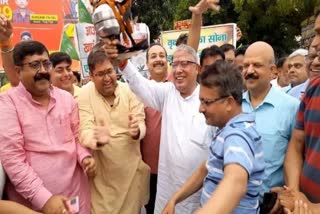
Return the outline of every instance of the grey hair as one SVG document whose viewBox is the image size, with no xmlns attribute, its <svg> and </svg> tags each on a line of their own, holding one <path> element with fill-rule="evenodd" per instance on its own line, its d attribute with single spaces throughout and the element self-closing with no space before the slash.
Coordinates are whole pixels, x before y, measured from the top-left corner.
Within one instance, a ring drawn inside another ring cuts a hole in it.
<svg viewBox="0 0 320 214">
<path fill-rule="evenodd" d="M 301 56 L 306 57 L 308 54 L 308 50 L 304 49 L 298 49 L 296 50 L 292 53 L 290 54 L 288 58 L 289 58 L 289 59 L 297 56 Z"/>
<path fill-rule="evenodd" d="M 174 52 L 173 56 L 178 52 L 182 51 L 186 52 L 186 53 L 191 55 L 194 60 L 194 61 L 198 63 L 198 57 L 196 51 L 191 47 L 187 45 L 183 44 L 182 44 L 178 46 Z"/>
</svg>

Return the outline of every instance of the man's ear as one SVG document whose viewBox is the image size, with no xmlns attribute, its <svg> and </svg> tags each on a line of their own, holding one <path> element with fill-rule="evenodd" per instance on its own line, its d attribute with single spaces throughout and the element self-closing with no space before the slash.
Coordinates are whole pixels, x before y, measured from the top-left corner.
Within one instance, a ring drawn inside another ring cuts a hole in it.
<svg viewBox="0 0 320 214">
<path fill-rule="evenodd" d="M 19 76 L 20 78 L 21 71 L 21 67 L 19 66 L 14 66 L 16 72 L 17 72 Z"/>
</svg>

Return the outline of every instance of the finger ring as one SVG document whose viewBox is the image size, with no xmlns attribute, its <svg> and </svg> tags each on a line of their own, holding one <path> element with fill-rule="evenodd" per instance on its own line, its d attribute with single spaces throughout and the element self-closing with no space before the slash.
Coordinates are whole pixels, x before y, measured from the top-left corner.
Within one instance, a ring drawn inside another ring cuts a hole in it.
<svg viewBox="0 0 320 214">
<path fill-rule="evenodd" d="M 63 209 L 62 212 L 62 214 L 65 214 L 66 213 L 66 209 Z"/>
</svg>

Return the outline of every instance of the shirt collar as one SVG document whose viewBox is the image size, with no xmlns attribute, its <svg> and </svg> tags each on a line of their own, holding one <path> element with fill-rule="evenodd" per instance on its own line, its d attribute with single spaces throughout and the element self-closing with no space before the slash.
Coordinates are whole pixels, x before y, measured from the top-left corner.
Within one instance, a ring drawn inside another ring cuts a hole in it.
<svg viewBox="0 0 320 214">
<path fill-rule="evenodd" d="M 269 104 L 273 106 L 274 108 L 277 103 L 278 102 L 276 102 L 278 98 L 277 91 L 275 91 L 279 89 L 277 89 L 271 85 L 271 87 L 268 93 L 264 99 L 259 106 L 263 105 L 264 104 Z M 247 101 L 246 102 L 251 104 L 249 93 L 249 91 L 246 91 L 243 95 L 243 101 Z"/>
<path fill-rule="evenodd" d="M 35 103 L 39 105 L 41 105 L 38 101 L 34 100 L 31 94 L 25 87 L 22 83 L 21 81 L 20 81 L 17 87 L 16 86 L 16 91 L 17 89 L 18 93 L 25 97 L 31 102 Z M 56 94 L 55 86 L 54 88 L 51 84 L 49 88 L 50 97 L 52 98 L 50 102 L 53 101 L 53 103 L 55 103 L 56 97 L 55 92 Z"/>
</svg>

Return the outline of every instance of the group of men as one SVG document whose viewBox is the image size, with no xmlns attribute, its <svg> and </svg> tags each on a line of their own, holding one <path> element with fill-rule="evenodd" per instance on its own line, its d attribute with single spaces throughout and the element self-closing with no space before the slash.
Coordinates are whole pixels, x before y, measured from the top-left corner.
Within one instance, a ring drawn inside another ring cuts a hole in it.
<svg viewBox="0 0 320 214">
<path fill-rule="evenodd" d="M 277 212 L 284 209 L 288 213 L 319 213 L 320 195 L 318 161 L 318 107 L 320 63 L 320 13 L 316 13 L 315 26 L 316 35 L 308 52 L 299 49 L 277 66 L 272 46 L 264 42 L 255 42 L 248 47 L 243 57 L 228 45 L 207 48 L 201 53 L 199 65 L 197 54 L 197 33 L 191 34 L 186 44 L 179 45 L 173 54 L 172 72 L 169 76 L 166 50 L 159 44 L 151 45 L 146 54 L 150 79 L 144 78 L 129 60 L 118 61 L 117 40 L 104 39 L 105 48 L 92 51 L 88 58 L 91 81 L 80 89 L 73 84 L 70 56 L 61 52 L 49 54 L 44 45 L 36 41 L 22 42 L 13 47 L 9 40 L 12 33 L 12 24 L 0 14 L 0 42 L 4 67 L 13 88 L 0 95 L 0 112 L 4 122 L 0 124 L 0 160 L 8 179 L 5 188 L 6 198 L 14 202 L 0 201 L 0 210 L 16 213 L 74 213 L 74 202 L 80 213 L 109 213 L 138 214 L 145 204 L 147 213 L 167 214 L 180 213 L 240 213 Z M 191 9 L 195 23 L 201 20 L 201 14 L 211 5 L 205 0 L 201 0 L 196 7 Z M 265 201 L 270 190 L 278 199 L 265 211 Z M 118 82 L 115 66 L 121 71 L 127 83 Z M 278 71 L 278 78 L 271 84 L 272 75 Z M 288 74 L 283 66 L 288 64 Z"/>
</svg>

